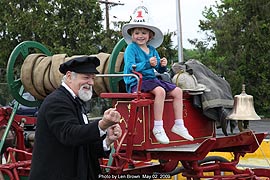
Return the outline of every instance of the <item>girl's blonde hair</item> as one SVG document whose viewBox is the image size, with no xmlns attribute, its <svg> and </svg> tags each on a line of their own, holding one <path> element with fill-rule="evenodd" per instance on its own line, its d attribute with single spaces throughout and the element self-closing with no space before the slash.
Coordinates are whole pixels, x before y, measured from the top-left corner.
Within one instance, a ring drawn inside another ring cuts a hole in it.
<svg viewBox="0 0 270 180">
<path fill-rule="evenodd" d="M 147 28 L 141 27 L 135 27 L 133 28 L 132 28 L 127 31 L 130 36 L 132 36 L 133 33 L 135 29 L 143 30 L 144 29 L 149 31 L 149 40 L 151 40 L 155 35 L 155 33 L 151 30 Z"/>
</svg>

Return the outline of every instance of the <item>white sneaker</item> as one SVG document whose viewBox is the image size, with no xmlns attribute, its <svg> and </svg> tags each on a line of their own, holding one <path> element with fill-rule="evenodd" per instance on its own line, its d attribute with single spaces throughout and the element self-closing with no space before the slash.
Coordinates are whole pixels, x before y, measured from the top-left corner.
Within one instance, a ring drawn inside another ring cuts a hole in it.
<svg viewBox="0 0 270 180">
<path fill-rule="evenodd" d="M 169 144 L 169 139 L 166 134 L 164 129 L 162 128 L 163 129 L 158 129 L 154 127 L 153 129 L 153 133 L 158 142 L 160 142 L 162 144 Z"/>
<path fill-rule="evenodd" d="M 174 125 L 171 130 L 172 132 L 188 140 L 193 141 L 194 139 L 189 133 L 186 127 L 182 126 Z"/>
</svg>

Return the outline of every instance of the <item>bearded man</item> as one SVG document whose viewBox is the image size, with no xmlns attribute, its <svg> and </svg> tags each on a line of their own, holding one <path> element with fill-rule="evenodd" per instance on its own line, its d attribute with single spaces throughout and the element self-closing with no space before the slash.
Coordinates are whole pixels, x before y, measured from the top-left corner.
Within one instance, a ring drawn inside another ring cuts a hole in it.
<svg viewBox="0 0 270 180">
<path fill-rule="evenodd" d="M 61 86 L 46 97 L 41 105 L 38 112 L 37 123 L 31 168 L 29 180 L 97 180 L 101 172 L 99 161 L 99 157 L 104 157 L 108 155 L 110 149 L 110 145 L 121 136 L 122 132 L 118 123 L 120 122 L 120 114 L 115 109 L 111 108 L 105 111 L 102 119 L 95 121 L 88 121 L 82 101 L 85 102 L 90 100 L 92 96 L 92 88 L 95 76 L 99 72 L 95 69 L 100 63 L 98 58 L 94 56 L 82 56 L 70 60 L 60 65 L 59 71 L 64 74 Z"/>
</svg>

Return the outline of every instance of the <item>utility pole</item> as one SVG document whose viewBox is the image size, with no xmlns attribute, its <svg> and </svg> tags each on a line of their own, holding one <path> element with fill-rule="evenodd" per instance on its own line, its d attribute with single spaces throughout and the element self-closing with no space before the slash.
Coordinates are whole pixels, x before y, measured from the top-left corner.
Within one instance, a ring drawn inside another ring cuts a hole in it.
<svg viewBox="0 0 270 180">
<path fill-rule="evenodd" d="M 176 0 L 176 11 L 177 27 L 177 33 L 178 39 L 177 37 L 178 47 L 178 62 L 183 62 L 184 60 L 183 51 L 182 36 L 182 28 L 181 17 L 181 13 L 180 0 Z"/>
<path fill-rule="evenodd" d="M 107 1 L 109 0 L 99 0 L 99 3 L 105 4 L 105 12 L 106 16 L 105 14 L 106 18 L 105 16 L 106 20 L 106 30 L 109 30 L 109 5 L 111 5 L 111 7 L 119 5 L 125 5 L 123 3 L 109 2 Z"/>
</svg>

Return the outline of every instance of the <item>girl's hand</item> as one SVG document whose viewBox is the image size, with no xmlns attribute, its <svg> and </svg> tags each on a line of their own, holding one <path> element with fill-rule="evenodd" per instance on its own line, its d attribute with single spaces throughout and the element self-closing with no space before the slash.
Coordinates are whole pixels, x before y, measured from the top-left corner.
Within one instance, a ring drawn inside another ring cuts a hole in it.
<svg viewBox="0 0 270 180">
<path fill-rule="evenodd" d="M 153 57 L 152 57 L 149 59 L 150 63 L 151 66 L 154 67 L 157 65 L 157 60 L 155 56 Z"/>
<path fill-rule="evenodd" d="M 167 60 L 164 56 L 161 60 L 160 58 L 160 63 L 161 67 L 163 67 L 167 66 Z"/>
</svg>

